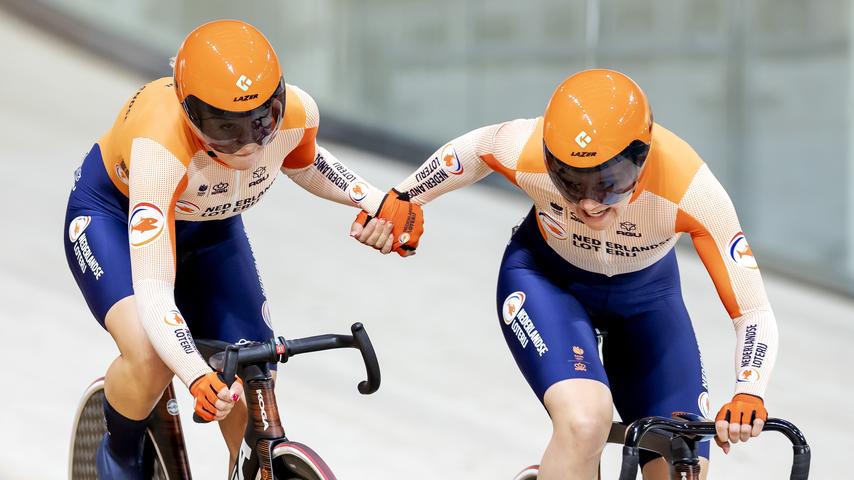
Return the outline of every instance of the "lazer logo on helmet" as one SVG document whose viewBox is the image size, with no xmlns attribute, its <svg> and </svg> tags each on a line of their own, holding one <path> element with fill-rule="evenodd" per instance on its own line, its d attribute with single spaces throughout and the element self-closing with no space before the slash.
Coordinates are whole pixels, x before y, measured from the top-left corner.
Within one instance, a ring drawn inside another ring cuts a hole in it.
<svg viewBox="0 0 854 480">
<path fill-rule="evenodd" d="M 250 79 L 245 75 L 241 75 L 239 79 L 237 80 L 236 85 L 239 88 L 244 91 L 247 91 L 252 84 L 253 83 L 251 79 Z"/>
<path fill-rule="evenodd" d="M 576 157 L 593 157 L 597 155 L 597 152 L 585 152 L 573 151 L 572 153 L 571 151 L 571 156 Z"/>
<path fill-rule="evenodd" d="M 592 139 L 585 131 L 581 131 L 575 138 L 575 142 L 582 148 L 585 148 L 592 140 Z"/>
<path fill-rule="evenodd" d="M 244 102 L 250 100 L 256 99 L 260 95 L 256 94 L 250 94 L 252 95 L 247 95 L 236 97 L 234 97 L 233 101 L 236 102 Z"/>
</svg>

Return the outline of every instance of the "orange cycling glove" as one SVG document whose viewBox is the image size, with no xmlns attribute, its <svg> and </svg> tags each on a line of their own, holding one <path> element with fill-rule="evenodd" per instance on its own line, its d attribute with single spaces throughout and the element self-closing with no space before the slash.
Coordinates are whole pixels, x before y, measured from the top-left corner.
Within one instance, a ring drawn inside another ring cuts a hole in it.
<svg viewBox="0 0 854 480">
<path fill-rule="evenodd" d="M 211 371 L 195 380 L 190 387 L 190 393 L 195 399 L 195 413 L 204 420 L 209 422 L 215 420 L 217 409 L 215 405 L 218 399 L 218 392 L 228 387 L 221 379 L 218 372 Z M 242 383 L 239 377 L 234 380 Z M 234 402 L 238 398 L 232 398 Z"/>
<path fill-rule="evenodd" d="M 423 232 L 423 212 L 420 206 L 411 202 L 408 194 L 391 189 L 384 197 L 378 210 L 377 218 L 389 221 L 393 224 L 392 234 L 394 238 L 392 250 L 403 256 L 405 251 L 414 251 L 417 247 Z M 363 211 L 356 216 L 356 222 L 365 225 L 371 220 L 371 216 Z"/>
<path fill-rule="evenodd" d="M 723 406 L 716 416 L 715 421 L 725 420 L 730 423 L 745 424 L 752 425 L 755 419 L 760 419 L 766 422 L 768 415 L 763 400 L 759 397 L 747 394 L 735 394 L 731 401 Z"/>
</svg>

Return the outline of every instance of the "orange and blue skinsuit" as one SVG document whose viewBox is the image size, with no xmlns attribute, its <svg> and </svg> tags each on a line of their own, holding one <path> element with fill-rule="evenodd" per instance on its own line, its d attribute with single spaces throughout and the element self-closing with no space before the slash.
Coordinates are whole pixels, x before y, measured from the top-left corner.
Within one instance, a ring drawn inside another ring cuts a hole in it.
<svg viewBox="0 0 854 480">
<path fill-rule="evenodd" d="M 776 321 L 768 301 L 757 265 L 728 195 L 696 152 L 675 134 L 657 124 L 653 126 L 651 147 L 636 188 L 618 222 L 602 231 L 589 229 L 576 215 L 549 178 L 543 156 L 543 118 L 515 120 L 474 130 L 444 145 L 394 190 L 408 194 L 414 203 L 422 205 L 447 192 L 472 183 L 495 171 L 528 194 L 534 204 L 529 214 L 513 235 L 503 257 L 498 279 L 497 312 L 504 337 L 522 373 L 540 400 L 551 385 L 564 379 L 585 378 L 600 381 L 610 388 L 615 404 L 624 422 L 650 415 L 670 416 L 673 411 L 689 411 L 709 417 L 709 396 L 698 345 L 683 299 L 674 247 L 681 234 L 689 234 L 737 331 L 734 377 L 735 392 L 763 397 L 775 361 L 778 341 Z M 607 331 L 603 344 L 603 362 L 599 357 L 595 329 Z M 704 443 L 700 453 L 708 458 L 708 443 Z"/>
<path fill-rule="evenodd" d="M 121 109 L 112 128 L 98 140 L 76 173 L 65 220 L 65 248 L 69 266 L 95 317 L 103 325 L 108 310 L 119 300 L 134 294 L 140 319 L 148 337 L 164 362 L 189 386 L 192 381 L 211 370 L 196 351 L 190 334 L 227 341 L 269 339 L 272 334 L 269 307 L 240 214 L 262 200 L 280 171 L 311 193 L 340 203 L 374 211 L 384 195 L 315 143 L 319 119 L 317 106 L 309 95 L 295 86 L 286 85 L 285 113 L 277 134 L 257 163 L 242 171 L 228 167 L 193 135 L 169 77 L 145 84 Z"/>
</svg>

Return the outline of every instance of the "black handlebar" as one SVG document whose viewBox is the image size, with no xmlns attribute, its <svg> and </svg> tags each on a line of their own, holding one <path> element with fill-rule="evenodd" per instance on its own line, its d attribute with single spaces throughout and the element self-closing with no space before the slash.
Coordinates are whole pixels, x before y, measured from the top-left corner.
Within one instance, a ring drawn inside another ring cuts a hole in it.
<svg viewBox="0 0 854 480">
<path fill-rule="evenodd" d="M 221 363 L 220 379 L 230 388 L 239 369 L 248 365 L 286 362 L 293 356 L 307 353 L 340 348 L 354 348 L 360 351 L 365 367 L 367 378 L 358 384 L 358 391 L 365 395 L 374 393 L 379 389 L 381 381 L 380 369 L 374 348 L 363 325 L 358 322 L 351 326 L 352 335 L 328 334 L 289 340 L 279 336 L 266 342 L 227 345 L 223 342 L 216 342 L 197 340 L 197 344 L 219 349 L 220 353 L 211 356 L 211 363 Z M 193 419 L 199 423 L 205 422 L 194 413 Z"/>
<path fill-rule="evenodd" d="M 700 421 L 687 421 L 683 419 L 660 417 L 645 417 L 634 422 L 626 428 L 623 452 L 623 460 L 619 480 L 635 480 L 638 471 L 639 457 L 639 450 L 644 447 L 645 443 L 650 444 L 654 442 L 642 442 L 643 437 L 648 433 L 656 435 L 665 435 L 669 437 L 680 437 L 699 441 L 711 439 L 716 433 L 714 422 Z M 794 454 L 790 480 L 807 480 L 809 473 L 811 452 L 805 438 L 801 431 L 793 424 L 785 420 L 774 418 L 768 418 L 763 430 L 781 432 L 792 442 Z M 668 454 L 660 451 L 657 453 Z"/>
</svg>

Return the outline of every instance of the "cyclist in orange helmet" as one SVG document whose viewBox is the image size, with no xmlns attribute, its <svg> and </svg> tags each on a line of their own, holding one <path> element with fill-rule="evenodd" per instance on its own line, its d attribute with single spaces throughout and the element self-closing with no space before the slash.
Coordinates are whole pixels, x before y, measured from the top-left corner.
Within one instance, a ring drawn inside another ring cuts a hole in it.
<svg viewBox="0 0 854 480">
<path fill-rule="evenodd" d="M 716 414 L 717 440 L 724 450 L 759 434 L 767 417 L 763 401 L 778 349 L 777 327 L 755 260 L 728 195 L 698 154 L 675 134 L 655 123 L 645 93 L 628 75 L 599 68 L 574 74 L 557 86 L 543 117 L 510 121 L 477 129 L 446 143 L 410 176 L 391 190 L 421 206 L 447 192 L 472 183 L 495 171 L 528 194 L 534 204 L 529 214 L 514 231 L 500 267 L 496 300 L 499 324 L 519 369 L 549 414 L 554 431 L 539 466 L 539 479 L 593 479 L 610 427 L 614 405 L 625 423 L 649 415 L 669 416 L 676 410 L 711 416 L 709 396 L 697 341 L 682 297 L 674 246 L 682 233 L 689 233 L 737 332 L 734 395 Z M 663 460 L 642 452 L 644 479 L 669 479 L 669 469 Z M 703 479 L 708 474 L 708 443 L 701 445 Z M 599 357 L 596 329 L 607 331 Z"/>
<path fill-rule="evenodd" d="M 65 249 L 69 267 L 94 316 L 112 336 L 121 352 L 106 372 L 104 409 L 108 431 L 100 445 L 96 459 L 99 478 L 142 479 L 141 458 L 146 419 L 167 385 L 176 374 L 196 399 L 195 412 L 206 420 L 219 420 L 234 463 L 246 421 L 245 405 L 238 400 L 243 388 L 238 382 L 229 389 L 197 352 L 192 335 L 235 343 L 240 340 L 266 340 L 273 336 L 270 311 L 240 214 L 261 200 L 280 171 L 313 194 L 375 214 L 382 202 L 387 210 L 402 202 L 377 190 L 316 143 L 319 116 L 316 104 L 305 91 L 284 82 L 279 60 L 268 40 L 250 24 L 234 20 L 218 20 L 194 29 L 183 42 L 175 58 L 174 75 L 147 83 L 121 108 L 112 128 L 97 141 L 77 171 L 66 214 Z M 391 223 L 376 222 L 375 236 L 395 228 Z M 403 246 L 390 243 L 375 246 L 386 251 Z M 408 212 L 418 212 L 409 204 L 403 205 Z"/>
</svg>

